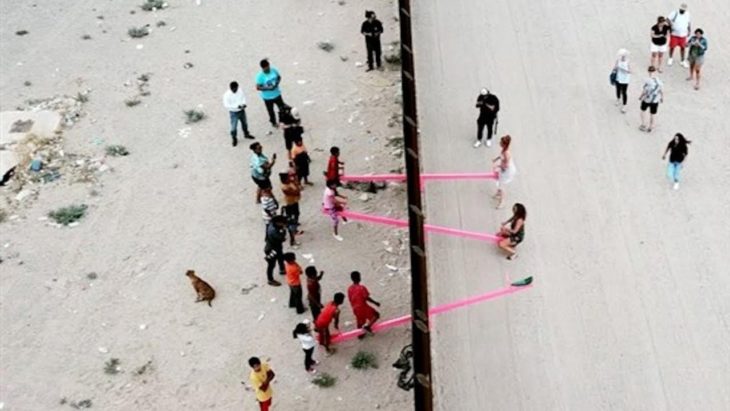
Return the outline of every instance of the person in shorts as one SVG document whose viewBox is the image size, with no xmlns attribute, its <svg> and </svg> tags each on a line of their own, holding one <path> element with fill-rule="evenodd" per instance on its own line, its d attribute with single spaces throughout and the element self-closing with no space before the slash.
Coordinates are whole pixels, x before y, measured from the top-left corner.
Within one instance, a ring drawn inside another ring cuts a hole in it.
<svg viewBox="0 0 730 411">
<path fill-rule="evenodd" d="M 250 159 L 250 166 L 252 178 L 257 187 L 256 198 L 256 202 L 258 205 L 261 201 L 261 190 L 273 188 L 269 177 L 271 173 L 271 170 L 276 161 L 276 154 L 272 155 L 271 161 L 263 154 L 263 150 L 261 144 L 257 142 L 253 142 L 249 147 L 252 152 Z"/>
<path fill-rule="evenodd" d="M 670 29 L 670 25 L 664 16 L 659 16 L 655 25 L 651 27 L 651 44 L 650 48 L 651 56 L 651 65 L 655 67 L 660 74 L 661 72 L 662 62 L 664 54 L 667 52 L 668 46 L 668 40 Z"/>
<path fill-rule="evenodd" d="M 524 240 L 525 232 L 526 210 L 525 206 L 520 203 L 515 203 L 512 208 L 513 214 L 511 218 L 502 223 L 499 233 L 501 239 L 498 244 L 500 248 L 508 253 L 507 258 L 508 260 L 512 260 L 517 257 L 516 246 Z"/>
<path fill-rule="evenodd" d="M 700 72 L 703 65 L 706 51 L 708 47 L 707 39 L 703 35 L 704 33 L 702 29 L 698 28 L 688 42 L 689 54 L 688 60 L 689 62 L 689 69 L 690 73 L 687 81 L 695 80 L 695 84 L 694 86 L 695 90 L 699 90 L 700 86 Z"/>
<path fill-rule="evenodd" d="M 673 52 L 676 47 L 680 47 L 681 62 L 682 66 L 689 68 L 689 64 L 685 57 L 685 49 L 687 45 L 687 39 L 691 31 L 691 17 L 686 3 L 682 3 L 679 9 L 670 13 L 667 19 L 670 25 L 671 29 L 669 45 L 669 58 L 666 65 L 671 66 L 673 63 Z"/>
<path fill-rule="evenodd" d="M 641 111 L 641 124 L 639 128 L 642 131 L 651 132 L 654 126 L 654 117 L 657 113 L 659 104 L 663 102 L 663 83 L 656 77 L 656 68 L 652 66 L 648 67 L 649 78 L 645 82 L 639 99 L 641 103 L 640 107 Z M 646 120 L 646 111 L 649 110 L 650 114 L 648 120 L 648 126 Z"/>
</svg>

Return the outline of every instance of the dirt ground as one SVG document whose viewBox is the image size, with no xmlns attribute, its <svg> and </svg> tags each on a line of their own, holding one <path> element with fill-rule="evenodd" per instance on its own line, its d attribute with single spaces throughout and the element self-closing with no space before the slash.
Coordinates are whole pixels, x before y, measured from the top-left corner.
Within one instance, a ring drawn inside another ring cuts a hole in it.
<svg viewBox="0 0 730 411">
<path fill-rule="evenodd" d="M 390 1 L 329 2 L 286 0 L 261 4 L 251 1 L 171 1 L 166 9 L 149 12 L 139 9 L 140 1 L 69 2 L 42 0 L 34 2 L 2 1 L 0 110 L 35 107 L 26 100 L 81 101 L 81 109 L 47 151 L 58 157 L 60 180 L 1 188 L 5 223 L 0 223 L 0 319 L 4 330 L 0 339 L 0 410 L 41 410 L 83 408 L 110 410 L 257 409 L 253 394 L 241 382 L 248 382 L 248 356 L 267 358 L 276 373 L 275 410 L 356 409 L 401 409 L 409 407 L 412 396 L 396 387 L 397 372 L 389 366 L 409 339 L 408 329 L 398 329 L 367 340 L 342 344 L 334 356 L 327 358 L 318 351 L 319 369 L 338 378 L 335 387 L 323 389 L 314 386 L 303 369 L 301 348 L 290 332 L 302 317 L 285 307 L 289 290 L 265 285 L 263 255 L 263 225 L 249 176 L 247 143 L 231 148 L 227 114 L 220 101 L 231 80 L 240 82 L 247 97 L 250 128 L 267 153 L 285 156 L 282 134 L 269 128 L 263 103 L 253 89 L 260 58 L 267 57 L 281 71 L 284 100 L 301 110 L 316 186 L 304 190 L 302 247 L 297 252 L 304 266 L 308 254 L 325 273 L 323 291 L 326 299 L 349 285 L 349 271 L 360 270 L 385 318 L 408 312 L 409 273 L 402 231 L 354 223 L 343 228 L 344 243 L 335 242 L 319 210 L 329 146 L 339 145 L 349 173 L 387 172 L 402 167 L 402 155 L 391 141 L 402 133 L 397 118 L 400 74 L 396 65 L 383 72 L 364 73 L 365 51 L 359 28 L 365 8 L 377 10 L 385 25 L 384 46 L 397 39 L 397 26 Z M 392 216 L 404 216 L 404 189 L 396 185 L 364 199 L 362 192 L 348 191 L 353 209 Z M 212 308 L 194 303 L 195 295 L 184 271 L 192 267 L 218 291 Z M 73 204 L 87 204 L 86 216 L 74 227 L 56 227 L 47 218 L 47 212 Z M 381 366 L 375 370 L 351 370 L 349 360 L 360 349 L 375 353 Z M 183 110 L 200 109 L 208 116 L 196 124 L 185 124 Z M 123 144 L 131 153 L 124 157 L 105 156 L 106 145 Z M 149 36 L 131 40 L 128 28 L 149 25 Z M 343 329 L 353 328 L 349 304 L 343 311 Z M 118 358 L 118 374 L 106 374 L 104 365 Z M 330 40 L 335 50 L 324 52 L 316 44 Z M 141 103 L 130 108 L 125 102 L 137 99 Z"/>
</svg>

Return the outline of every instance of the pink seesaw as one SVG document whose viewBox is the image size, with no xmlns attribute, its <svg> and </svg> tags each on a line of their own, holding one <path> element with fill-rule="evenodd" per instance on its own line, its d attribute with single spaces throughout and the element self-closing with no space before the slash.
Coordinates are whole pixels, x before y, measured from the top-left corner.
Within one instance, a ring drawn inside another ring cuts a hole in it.
<svg viewBox="0 0 730 411">
<path fill-rule="evenodd" d="M 424 224 L 424 231 L 429 232 L 478 240 L 490 242 L 495 244 L 502 240 L 500 236 L 493 234 L 475 232 L 439 226 L 428 224 Z M 408 228 L 408 220 L 400 220 L 393 218 L 381 216 L 377 216 L 345 210 L 338 213 L 341 216 L 349 219 L 363 221 L 377 224 L 388 225 L 403 228 Z"/>
<path fill-rule="evenodd" d="M 495 180 L 498 178 L 497 173 L 493 172 L 487 173 L 427 173 L 421 174 L 421 183 L 429 181 L 441 181 L 464 180 Z M 340 176 L 340 182 L 374 182 L 397 181 L 406 181 L 406 174 L 373 174 L 371 175 L 346 175 Z"/>
<path fill-rule="evenodd" d="M 454 302 L 440 305 L 429 309 L 429 318 L 434 316 L 468 306 L 484 302 L 526 290 L 532 287 L 532 277 L 529 277 L 502 288 Z M 391 328 L 408 324 L 411 322 L 412 317 L 410 314 L 376 323 L 372 328 L 373 332 L 384 331 Z M 348 331 L 333 336 L 331 342 L 336 343 L 343 342 L 358 337 L 366 332 L 361 329 L 357 329 Z"/>
</svg>

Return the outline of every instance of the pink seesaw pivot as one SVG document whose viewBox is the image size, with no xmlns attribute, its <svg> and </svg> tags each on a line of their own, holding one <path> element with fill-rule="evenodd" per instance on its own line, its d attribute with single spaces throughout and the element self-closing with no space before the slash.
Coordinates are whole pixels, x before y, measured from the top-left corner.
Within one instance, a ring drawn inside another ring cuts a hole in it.
<svg viewBox="0 0 730 411">
<path fill-rule="evenodd" d="M 425 224 L 423 229 L 427 232 L 437 233 L 452 236 L 472 239 L 490 242 L 496 244 L 503 238 L 493 234 L 475 232 L 433 225 L 429 224 Z M 349 219 L 363 221 L 377 224 L 388 225 L 403 228 L 407 228 L 409 223 L 405 220 L 399 220 L 394 218 L 372 215 L 345 210 L 338 214 Z"/>
<path fill-rule="evenodd" d="M 474 296 L 458 301 L 441 305 L 434 307 L 429 310 L 429 319 L 433 316 L 451 311 L 468 306 L 484 302 L 526 290 L 532 287 L 532 276 L 516 282 L 508 286 L 479 295 Z M 376 323 L 372 328 L 373 332 L 382 331 L 395 327 L 405 325 L 411 322 L 412 317 L 410 314 Z M 332 342 L 335 343 L 343 342 L 357 337 L 365 333 L 361 328 L 341 333 L 332 337 Z"/>
</svg>

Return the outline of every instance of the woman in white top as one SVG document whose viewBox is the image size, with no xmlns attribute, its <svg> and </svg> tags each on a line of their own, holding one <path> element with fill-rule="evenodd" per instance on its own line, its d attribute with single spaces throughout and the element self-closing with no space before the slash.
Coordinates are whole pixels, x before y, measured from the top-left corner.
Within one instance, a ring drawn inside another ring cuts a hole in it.
<svg viewBox="0 0 730 411">
<path fill-rule="evenodd" d="M 300 342 L 305 355 L 304 363 L 306 371 L 313 374 L 317 371 L 312 367 L 319 363 L 312 358 L 314 350 L 316 346 L 316 341 L 312 335 L 311 330 L 307 322 L 298 323 L 293 332 L 293 338 L 298 339 Z"/>
<path fill-rule="evenodd" d="M 511 182 L 517 171 L 514 161 L 509 150 L 511 142 L 511 135 L 505 135 L 500 140 L 500 144 L 502 151 L 499 156 L 493 159 L 493 164 L 495 164 L 494 170 L 497 174 L 497 190 L 493 198 L 497 199 L 497 210 L 503 206 L 504 194 L 503 186 Z"/>
<path fill-rule="evenodd" d="M 628 58 L 629 52 L 623 48 L 618 51 L 617 59 L 614 66 L 614 70 L 616 71 L 616 80 L 615 84 L 616 92 L 616 105 L 621 107 L 621 112 L 626 113 L 627 93 L 628 85 L 630 81 L 631 71 L 630 63 Z"/>
</svg>

